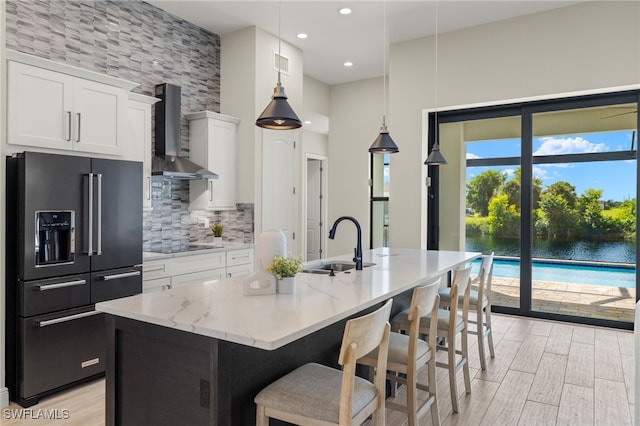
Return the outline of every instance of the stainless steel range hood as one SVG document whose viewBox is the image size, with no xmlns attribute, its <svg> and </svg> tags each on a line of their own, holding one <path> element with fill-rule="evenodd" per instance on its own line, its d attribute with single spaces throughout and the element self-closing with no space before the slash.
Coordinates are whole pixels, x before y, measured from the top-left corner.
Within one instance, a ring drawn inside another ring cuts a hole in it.
<svg viewBox="0 0 640 426">
<path fill-rule="evenodd" d="M 155 104 L 155 155 L 152 161 L 152 176 L 162 176 L 177 179 L 218 179 L 218 175 L 208 170 L 188 159 L 180 156 L 180 123 L 181 113 L 180 100 L 181 90 L 179 86 L 164 83 L 155 86 L 155 96 L 161 100 Z"/>
</svg>

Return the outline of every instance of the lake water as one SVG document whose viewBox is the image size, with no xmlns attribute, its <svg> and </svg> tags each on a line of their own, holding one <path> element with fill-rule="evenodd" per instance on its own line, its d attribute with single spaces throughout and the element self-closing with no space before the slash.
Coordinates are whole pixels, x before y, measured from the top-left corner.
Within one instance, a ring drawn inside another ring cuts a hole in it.
<svg viewBox="0 0 640 426">
<path fill-rule="evenodd" d="M 532 258 L 552 259 L 617 263 L 627 263 L 636 264 L 636 241 L 615 241 L 611 242 L 593 241 L 562 241 L 534 239 Z M 488 237 L 466 237 L 466 251 L 487 253 L 494 251 L 497 256 L 505 256 L 520 257 L 519 239 L 515 239 Z"/>
</svg>

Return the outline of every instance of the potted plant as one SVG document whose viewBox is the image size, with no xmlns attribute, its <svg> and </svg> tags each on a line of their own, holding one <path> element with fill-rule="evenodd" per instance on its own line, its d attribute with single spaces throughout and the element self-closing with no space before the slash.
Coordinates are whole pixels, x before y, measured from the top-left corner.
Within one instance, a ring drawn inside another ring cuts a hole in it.
<svg viewBox="0 0 640 426">
<path fill-rule="evenodd" d="M 284 257 L 277 255 L 275 255 L 273 260 L 266 269 L 275 274 L 278 279 L 278 292 L 282 294 L 291 293 L 295 292 L 295 275 L 302 270 L 302 260 L 300 256 L 290 257 Z"/>
<path fill-rule="evenodd" d="M 221 224 L 217 223 L 211 227 L 211 229 L 214 235 L 214 246 L 222 246 L 222 241 L 223 227 Z"/>
</svg>

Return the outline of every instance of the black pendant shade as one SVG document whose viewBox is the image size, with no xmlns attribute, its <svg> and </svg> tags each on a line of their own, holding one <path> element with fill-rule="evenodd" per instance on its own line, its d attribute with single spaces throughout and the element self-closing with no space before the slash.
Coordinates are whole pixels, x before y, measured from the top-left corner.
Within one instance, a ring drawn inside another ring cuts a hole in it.
<svg viewBox="0 0 640 426">
<path fill-rule="evenodd" d="M 389 134 L 389 133 L 385 124 L 383 124 L 381 128 L 378 136 L 370 147 L 368 151 L 371 153 L 395 153 L 399 152 L 399 149 Z"/>
<path fill-rule="evenodd" d="M 284 89 L 279 81 L 275 87 L 271 102 L 267 106 L 255 122 L 258 127 L 276 130 L 287 130 L 299 128 L 303 125 L 300 120 L 289 104 Z"/>
<path fill-rule="evenodd" d="M 432 148 L 431 152 L 428 156 L 424 163 L 426 165 L 431 165 L 435 166 L 448 164 L 446 160 L 440 151 L 439 145 L 437 141 Z"/>
</svg>

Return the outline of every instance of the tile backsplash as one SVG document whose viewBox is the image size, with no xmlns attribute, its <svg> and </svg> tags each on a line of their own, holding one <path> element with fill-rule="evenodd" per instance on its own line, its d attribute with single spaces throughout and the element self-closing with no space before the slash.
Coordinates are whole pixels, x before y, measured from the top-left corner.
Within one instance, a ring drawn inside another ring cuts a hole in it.
<svg viewBox="0 0 640 426">
<path fill-rule="evenodd" d="M 155 84 L 166 82 L 180 86 L 182 93 L 181 154 L 189 155 L 189 128 L 184 113 L 206 110 L 220 112 L 220 37 L 143 1 L 89 1 L 67 0 L 44 1 L 24 0 L 6 0 L 6 48 L 140 83 L 134 91 L 153 96 Z M 153 211 L 144 212 L 144 249 L 165 252 L 183 249 L 191 242 L 210 242 L 213 234 L 203 225 L 205 217 L 213 224 L 219 222 L 225 227 L 224 240 L 228 242 L 253 242 L 253 204 L 239 204 L 237 210 L 218 212 L 189 211 L 189 198 L 188 183 L 163 179 L 153 183 Z"/>
<path fill-rule="evenodd" d="M 249 203 L 245 204 L 237 204 L 237 210 L 221 211 L 215 211 L 189 210 L 189 182 L 185 181 L 164 178 L 152 180 L 152 202 L 153 210 L 144 213 L 143 250 L 148 251 L 167 253 L 185 251 L 191 243 L 213 243 L 213 235 L 206 222 L 211 226 L 217 223 L 223 224 L 223 244 L 254 243 L 253 225 L 254 213 L 254 205 Z"/>
</svg>

